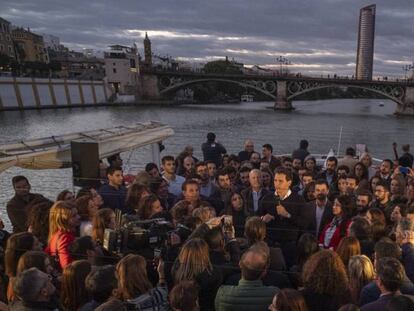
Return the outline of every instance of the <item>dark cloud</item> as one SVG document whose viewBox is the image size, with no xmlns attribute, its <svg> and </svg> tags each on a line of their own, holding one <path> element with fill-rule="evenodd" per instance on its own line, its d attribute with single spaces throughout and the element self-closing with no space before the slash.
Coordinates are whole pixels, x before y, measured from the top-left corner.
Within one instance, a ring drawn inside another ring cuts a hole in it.
<svg viewBox="0 0 414 311">
<path fill-rule="evenodd" d="M 156 53 L 189 59 L 211 59 L 215 57 L 227 55 L 247 64 L 273 65 L 277 55 L 286 55 L 294 63 L 293 70 L 315 73 L 334 73 L 350 75 L 354 73 L 359 9 L 373 2 L 357 0 L 213 0 L 205 1 L 183 0 L 154 0 L 148 1 L 126 0 L 113 1 L 107 0 L 47 0 L 31 1 L 15 0 L 2 3 L 1 16 L 20 26 L 29 27 L 37 32 L 58 35 L 62 42 L 73 49 L 89 48 L 104 49 L 111 44 L 129 44 L 136 42 L 142 52 L 142 37 L 145 31 L 149 32 Z M 387 0 L 377 0 L 375 55 L 374 72 L 379 75 L 403 75 L 402 66 L 412 62 L 412 52 L 414 48 L 414 28 L 412 24 L 414 17 L 414 1 L 410 0 L 391 1 Z"/>
</svg>

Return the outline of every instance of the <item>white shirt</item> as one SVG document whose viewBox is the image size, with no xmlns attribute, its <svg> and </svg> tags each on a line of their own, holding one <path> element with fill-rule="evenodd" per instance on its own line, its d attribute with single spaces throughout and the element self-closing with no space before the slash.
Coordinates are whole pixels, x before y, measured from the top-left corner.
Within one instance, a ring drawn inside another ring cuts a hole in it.
<svg viewBox="0 0 414 311">
<path fill-rule="evenodd" d="M 282 201 L 286 199 L 291 195 L 292 191 L 291 192 L 290 188 L 284 197 L 280 197 L 281 202 Z M 275 191 L 275 195 L 278 196 L 279 196 L 277 192 L 278 191 Z"/>
</svg>

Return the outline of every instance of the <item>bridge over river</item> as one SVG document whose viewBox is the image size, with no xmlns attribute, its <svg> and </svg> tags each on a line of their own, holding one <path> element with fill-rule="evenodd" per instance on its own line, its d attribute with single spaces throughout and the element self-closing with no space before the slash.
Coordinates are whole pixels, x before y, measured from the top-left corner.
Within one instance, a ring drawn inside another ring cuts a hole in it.
<svg viewBox="0 0 414 311">
<path fill-rule="evenodd" d="M 189 72 L 148 70 L 141 72 L 142 90 L 142 95 L 149 99 L 159 99 L 167 94 L 189 86 L 193 84 L 202 83 L 211 81 L 231 83 L 237 84 L 248 89 L 253 89 L 266 95 L 273 101 L 275 110 L 289 110 L 293 109 L 292 102 L 297 96 L 320 89 L 333 87 L 352 88 L 360 88 L 383 96 L 393 101 L 397 104 L 395 113 L 403 115 L 414 115 L 414 85 L 413 81 L 389 81 L 359 80 L 343 78 L 324 78 L 281 76 L 259 75 L 243 75 L 209 74 Z"/>
</svg>

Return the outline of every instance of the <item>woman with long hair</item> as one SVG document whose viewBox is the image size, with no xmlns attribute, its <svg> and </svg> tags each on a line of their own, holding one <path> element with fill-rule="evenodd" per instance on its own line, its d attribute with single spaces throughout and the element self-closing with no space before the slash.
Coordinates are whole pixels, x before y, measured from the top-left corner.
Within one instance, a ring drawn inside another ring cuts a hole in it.
<svg viewBox="0 0 414 311">
<path fill-rule="evenodd" d="M 248 212 L 242 196 L 238 193 L 232 193 L 231 198 L 230 205 L 226 209 L 221 212 L 221 215 L 227 215 L 232 216 L 232 220 L 235 231 L 235 237 L 243 237 L 243 234 L 246 220 L 250 213 Z"/>
<path fill-rule="evenodd" d="M 80 227 L 80 237 L 87 235 L 91 236 L 92 232 L 92 220 L 98 210 L 99 206 L 96 205 L 92 195 L 90 194 L 86 194 L 76 199 L 75 203 L 81 220 Z"/>
<path fill-rule="evenodd" d="M 290 273 L 290 278 L 295 288 L 300 288 L 303 284 L 301 277 L 304 265 L 308 258 L 320 250 L 319 247 L 317 238 L 313 234 L 305 233 L 301 235 L 298 241 L 296 249 L 297 253 L 297 265 L 292 266 L 290 269 L 291 275 Z"/>
<path fill-rule="evenodd" d="M 340 306 L 351 302 L 350 293 L 348 285 L 348 278 L 344 264 L 338 254 L 330 250 L 322 250 L 311 256 L 305 264 L 303 268 L 302 278 L 304 287 L 301 291 L 304 296 L 309 311 L 319 310 L 330 311 L 336 311 Z"/>
<path fill-rule="evenodd" d="M 361 249 L 360 244 L 358 239 L 354 237 L 348 236 L 349 237 L 344 237 L 340 242 L 336 251 L 341 258 L 346 268 L 348 265 L 349 261 L 351 257 L 362 254 L 361 253 Z"/>
<path fill-rule="evenodd" d="M 75 204 L 70 201 L 59 201 L 54 203 L 50 211 L 49 220 L 49 230 L 48 245 L 46 249 L 45 248 L 46 253 L 54 258 L 56 266 L 62 269 L 72 262 L 72 258 L 69 251 L 69 247 L 75 239 L 75 233 L 77 228 L 80 224 L 80 218 Z"/>
<path fill-rule="evenodd" d="M 146 220 L 151 218 L 155 215 L 163 211 L 161 204 L 161 203 L 155 194 L 150 194 L 142 199 L 137 213 L 140 219 L 142 220 Z"/>
<path fill-rule="evenodd" d="M 363 255 L 357 255 L 350 258 L 348 265 L 348 270 L 349 282 L 351 294 L 352 299 L 355 304 L 359 305 L 360 297 L 360 293 L 363 287 L 372 281 L 375 277 L 375 273 L 373 265 L 371 261 L 367 256 Z"/>
<path fill-rule="evenodd" d="M 406 189 L 406 182 L 405 177 L 400 174 L 398 174 L 393 177 L 392 177 L 390 185 L 390 200 L 394 202 L 395 201 L 404 197 Z"/>
<path fill-rule="evenodd" d="M 360 182 L 363 180 L 369 180 L 369 175 L 368 168 L 361 162 L 357 162 L 354 167 L 353 174 L 358 178 Z"/>
<path fill-rule="evenodd" d="M 94 217 L 92 221 L 92 239 L 100 244 L 102 244 L 104 240 L 104 233 L 105 229 L 110 229 L 114 230 L 116 226 L 115 217 L 116 219 L 115 214 L 113 210 L 109 208 L 105 208 L 98 210 Z"/>
<path fill-rule="evenodd" d="M 85 304 L 89 301 L 88 293 L 85 287 L 85 280 L 87 276 L 91 271 L 92 268 L 90 263 L 86 260 L 79 260 L 71 263 L 66 266 L 63 271 L 61 289 L 61 297 L 60 297 L 62 306 L 64 311 L 77 311 Z"/>
<path fill-rule="evenodd" d="M 210 262 L 209 253 L 209 248 L 206 242 L 201 239 L 195 238 L 187 241 L 182 247 L 178 257 L 173 265 L 172 272 L 174 283 L 177 284 L 182 281 L 196 281 L 200 289 L 199 302 L 201 311 L 214 310 L 214 302 L 217 291 L 222 282 L 222 275 L 219 270 L 215 269 Z"/>
<path fill-rule="evenodd" d="M 351 222 L 352 212 L 354 209 L 354 204 L 353 200 L 350 196 L 346 195 L 342 195 L 335 199 L 333 206 L 333 214 L 334 216 L 331 222 L 327 224 L 321 233 L 319 238 L 319 242 L 326 248 L 333 248 L 335 251 L 341 240 L 346 236 L 348 228 Z"/>
<path fill-rule="evenodd" d="M 303 296 L 300 292 L 294 289 L 285 288 L 275 295 L 273 299 L 272 303 L 269 307 L 269 311 L 306 311 L 308 310 Z"/>
<path fill-rule="evenodd" d="M 376 169 L 373 165 L 373 160 L 371 154 L 367 152 L 363 152 L 359 158 L 359 161 L 365 165 L 365 166 L 368 170 L 368 174 L 369 178 L 370 178 L 376 174 Z"/>
<path fill-rule="evenodd" d="M 9 281 L 7 289 L 7 297 L 8 301 L 12 301 L 14 298 L 14 293 L 12 283 L 17 274 L 17 270 L 19 259 L 28 251 L 34 250 L 39 251 L 41 250 L 40 245 L 38 240 L 32 233 L 26 232 L 22 232 L 20 233 L 12 234 L 7 241 L 7 244 L 4 256 L 5 274 L 9 277 Z"/>
<path fill-rule="evenodd" d="M 255 244 L 260 243 L 265 241 L 267 233 L 266 223 L 259 217 L 254 216 L 248 218 L 245 225 L 244 231 L 244 235 L 248 242 L 246 247 L 250 247 Z M 281 248 L 277 247 L 269 247 L 269 270 L 282 271 L 286 270 L 286 265 Z"/>
<path fill-rule="evenodd" d="M 66 189 L 62 191 L 57 195 L 56 201 L 69 201 L 74 199 L 74 193 L 71 191 Z"/>
<path fill-rule="evenodd" d="M 24 271 L 33 267 L 37 268 L 41 271 L 50 275 L 52 275 L 54 271 L 54 270 L 49 257 L 45 252 L 41 251 L 28 251 L 22 255 L 19 260 L 17 266 L 17 274 L 18 274 Z"/>
<path fill-rule="evenodd" d="M 7 276 L 11 277 L 15 277 L 17 273 L 17 268 L 18 262 L 21 257 L 25 252 L 33 250 L 41 250 L 40 245 L 38 240 L 32 233 L 26 232 L 19 233 L 13 234 L 8 239 L 4 257 L 5 267 L 5 272 Z"/>
<path fill-rule="evenodd" d="M 146 310 L 157 310 L 159 311 L 168 310 L 168 293 L 165 281 L 164 268 L 164 262 L 160 259 L 157 269 L 159 282 L 157 287 L 153 287 L 147 276 L 147 264 L 145 258 L 139 255 L 129 254 L 121 259 L 116 266 L 116 275 L 118 282 L 117 297 L 125 302 L 132 307 L 133 310 Z"/>
<path fill-rule="evenodd" d="M 339 175 L 335 183 L 332 183 L 330 187 L 329 194 L 329 199 L 331 202 L 335 201 L 336 198 L 342 195 L 347 195 L 347 187 L 346 176 L 344 175 Z"/>
<path fill-rule="evenodd" d="M 53 202 L 45 198 L 36 204 L 32 205 L 28 209 L 28 220 L 27 218 L 28 231 L 34 234 L 39 240 L 42 245 L 47 245 L 48 240 L 49 228 L 49 218 L 50 210 L 53 205 Z"/>
<path fill-rule="evenodd" d="M 274 177 L 270 169 L 268 168 L 263 168 L 259 171 L 261 171 L 262 184 L 264 189 L 268 191 L 274 192 L 275 188 L 274 190 L 273 176 Z"/>
<path fill-rule="evenodd" d="M 128 189 L 126 200 L 126 208 L 127 206 L 129 212 L 132 213 L 137 213 L 142 199 L 150 194 L 150 190 L 144 185 L 136 183 L 133 183 Z"/>
<path fill-rule="evenodd" d="M 377 221 L 385 225 L 386 225 L 386 221 L 384 212 L 381 209 L 377 208 L 371 208 L 367 211 L 366 218 L 370 223 Z"/>
<path fill-rule="evenodd" d="M 379 176 L 375 175 L 371 177 L 369 181 L 370 192 L 373 193 L 375 193 L 375 190 L 378 183 L 381 179 Z"/>
</svg>

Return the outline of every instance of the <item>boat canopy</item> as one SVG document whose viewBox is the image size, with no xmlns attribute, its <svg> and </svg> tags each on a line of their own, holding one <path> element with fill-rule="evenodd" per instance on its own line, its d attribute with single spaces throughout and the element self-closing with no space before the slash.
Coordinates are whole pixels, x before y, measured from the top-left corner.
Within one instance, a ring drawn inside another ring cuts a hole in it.
<svg viewBox="0 0 414 311">
<path fill-rule="evenodd" d="M 13 142 L 5 145 L 0 145 L 0 172 L 1 172 L 13 166 L 30 169 L 50 169 L 67 168 L 71 167 L 71 141 L 97 142 L 99 146 L 99 158 L 103 159 L 115 154 L 131 150 L 148 145 L 155 144 L 164 140 L 174 134 L 173 129 L 167 125 L 156 121 L 150 121 L 143 123 L 137 123 L 131 126 L 120 126 L 112 128 L 95 130 L 50 137 Z"/>
</svg>

